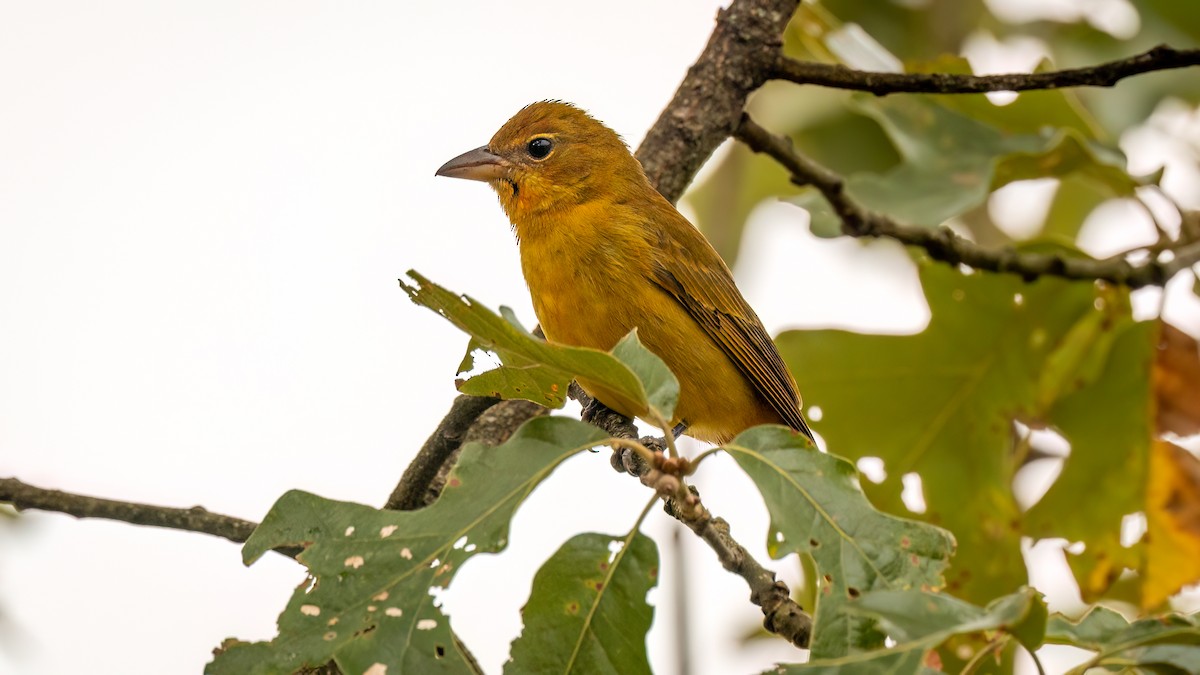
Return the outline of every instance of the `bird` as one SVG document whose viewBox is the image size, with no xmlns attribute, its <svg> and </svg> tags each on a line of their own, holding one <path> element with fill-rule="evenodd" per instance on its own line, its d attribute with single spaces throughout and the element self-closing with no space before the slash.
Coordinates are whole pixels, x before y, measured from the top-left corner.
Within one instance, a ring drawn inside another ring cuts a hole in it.
<svg viewBox="0 0 1200 675">
<path fill-rule="evenodd" d="M 812 441 L 814 437 L 802 414 L 797 384 L 757 315 L 737 288 L 730 270 L 702 233 L 653 187 L 639 163 L 617 133 L 573 104 L 549 99 L 525 106 L 503 125 L 486 145 L 456 156 L 440 167 L 435 175 L 487 182 L 495 191 L 517 239 L 522 270 L 543 335 L 552 343 L 609 350 L 635 327 L 642 343 L 664 361 L 679 380 L 679 397 L 671 423 L 675 431 L 706 442 L 725 444 L 750 426 L 781 423 Z M 638 413 L 598 383 L 578 381 L 592 397 L 630 418 Z"/>
</svg>

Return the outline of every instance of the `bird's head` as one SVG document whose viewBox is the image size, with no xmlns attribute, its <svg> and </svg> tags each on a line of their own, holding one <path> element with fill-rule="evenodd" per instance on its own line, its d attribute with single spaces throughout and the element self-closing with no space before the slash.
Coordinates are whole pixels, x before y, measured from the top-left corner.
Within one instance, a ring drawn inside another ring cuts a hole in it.
<svg viewBox="0 0 1200 675">
<path fill-rule="evenodd" d="M 543 101 L 526 106 L 499 129 L 487 145 L 455 157 L 438 169 L 437 175 L 488 182 L 498 193 L 503 206 L 519 235 L 525 223 L 543 220 L 545 216 L 599 200 L 617 200 L 631 192 L 647 189 L 648 184 L 639 164 L 616 133 L 575 106 L 560 101 Z"/>
</svg>

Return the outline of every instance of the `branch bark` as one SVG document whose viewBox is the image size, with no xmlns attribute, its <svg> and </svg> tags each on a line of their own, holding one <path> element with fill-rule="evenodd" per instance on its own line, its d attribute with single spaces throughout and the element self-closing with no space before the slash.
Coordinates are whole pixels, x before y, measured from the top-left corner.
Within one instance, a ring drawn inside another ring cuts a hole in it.
<svg viewBox="0 0 1200 675">
<path fill-rule="evenodd" d="M 1176 49 L 1166 45 L 1160 45 L 1145 52 L 1126 58 L 1087 67 L 1042 72 L 981 75 L 934 73 L 898 73 L 859 71 L 840 65 L 802 61 L 778 55 L 771 69 L 771 79 L 785 80 L 800 84 L 810 84 L 833 88 L 862 91 L 881 96 L 896 93 L 922 93 L 961 94 L 1006 91 L 1042 90 L 1084 86 L 1099 87 L 1112 87 L 1124 78 L 1145 73 L 1200 65 L 1200 49 Z"/>
<path fill-rule="evenodd" d="M 29 485 L 15 478 L 0 478 L 0 502 L 10 503 L 19 510 L 37 510 L 63 513 L 79 518 L 96 518 L 120 521 L 134 524 L 203 533 L 222 538 L 235 543 L 244 543 L 258 524 L 250 521 L 211 512 L 199 506 L 188 508 L 175 508 L 92 497 Z M 301 549 L 279 548 L 279 552 L 293 558 Z"/>
<path fill-rule="evenodd" d="M 719 11 L 716 26 L 704 50 L 690 69 L 669 103 L 647 134 L 636 154 L 652 184 L 671 202 L 676 202 L 710 154 L 734 131 L 749 94 L 763 84 L 771 73 L 781 46 L 783 31 L 799 4 L 798 0 L 736 0 L 726 9 Z"/>
<path fill-rule="evenodd" d="M 499 402 L 498 398 L 460 395 L 453 402 L 450 410 L 410 463 L 385 505 L 385 509 L 412 510 L 425 506 L 425 497 L 435 479 L 451 457 L 455 456 L 468 429 L 482 414 Z"/>
<path fill-rule="evenodd" d="M 855 237 L 888 237 L 907 245 L 923 248 L 933 259 L 952 264 L 963 264 L 979 270 L 1014 273 L 1029 281 L 1047 275 L 1080 280 L 1102 280 L 1136 289 L 1147 286 L 1162 286 L 1179 272 L 1200 261 L 1200 241 L 1192 242 L 1137 264 L 1118 258 L 1099 260 L 1061 255 L 1017 251 L 1011 248 L 987 249 L 956 234 L 946 227 L 928 228 L 897 222 L 885 215 L 863 207 L 846 194 L 844 179 L 797 152 L 788 138 L 767 131 L 744 114 L 734 136 L 752 150 L 769 155 L 785 167 L 798 185 L 811 185 L 821 192 L 841 220 L 844 234 Z"/>
</svg>

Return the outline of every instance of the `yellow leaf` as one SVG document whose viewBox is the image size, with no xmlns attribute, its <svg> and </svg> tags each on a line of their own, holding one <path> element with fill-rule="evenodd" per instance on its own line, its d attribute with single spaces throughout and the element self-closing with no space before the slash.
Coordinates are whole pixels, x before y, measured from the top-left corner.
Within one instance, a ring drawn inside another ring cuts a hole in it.
<svg viewBox="0 0 1200 675">
<path fill-rule="evenodd" d="M 1146 609 L 1157 607 L 1183 586 L 1200 581 L 1200 460 L 1184 449 L 1164 441 L 1157 441 L 1152 445 L 1146 515 L 1147 519 L 1147 532 L 1145 540 L 1145 568 L 1143 572 L 1142 606 Z"/>
</svg>

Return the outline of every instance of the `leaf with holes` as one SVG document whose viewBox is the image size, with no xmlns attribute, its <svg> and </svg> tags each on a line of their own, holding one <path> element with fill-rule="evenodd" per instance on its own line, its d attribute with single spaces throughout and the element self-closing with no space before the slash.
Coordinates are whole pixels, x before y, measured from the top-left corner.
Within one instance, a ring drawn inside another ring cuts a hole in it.
<svg viewBox="0 0 1200 675">
<path fill-rule="evenodd" d="M 366 506 L 330 500 L 296 490 L 283 495 L 247 542 L 242 555 L 248 564 L 279 545 L 304 547 L 297 559 L 308 568 L 313 581 L 299 586 L 279 618 L 279 635 L 269 642 L 237 644 L 220 653 L 205 671 L 213 675 L 291 672 L 299 668 L 319 666 L 332 658 L 344 673 L 386 672 L 455 673 L 467 670 L 467 658 L 456 645 L 446 617 L 435 605 L 430 589 L 447 586 L 463 563 L 478 552 L 497 552 L 506 546 L 511 516 L 531 491 L 564 460 L 605 440 L 602 430 L 572 419 L 542 417 L 526 422 L 507 442 L 496 447 L 467 444 L 438 502 L 422 510 L 404 512 L 377 510 Z"/>
<path fill-rule="evenodd" d="M 594 349 L 548 343 L 525 330 L 510 313 L 505 318 L 478 304 L 471 297 L 455 295 L 410 269 L 411 284 L 400 281 L 401 286 L 414 302 L 434 311 L 474 338 L 473 347 L 491 350 L 505 361 L 501 367 L 471 378 L 460 386 L 465 392 L 528 400 L 544 405 L 562 405 L 565 383 L 576 377 L 587 380 L 591 386 L 601 388 L 601 399 L 611 407 L 643 417 L 671 420 L 678 396 L 678 382 L 663 361 L 643 346 L 637 338 L 635 330 L 621 340 L 610 353 Z M 465 359 L 459 370 L 472 368 L 474 361 Z"/>
<path fill-rule="evenodd" d="M 893 647 L 828 659 L 814 659 L 808 663 L 784 667 L 773 672 L 810 674 L 843 672 L 888 674 L 920 672 L 923 665 L 929 662 L 930 652 L 955 636 L 1001 632 L 1010 634 L 1029 649 L 1036 649 L 1042 642 L 1046 630 L 1047 614 L 1045 602 L 1035 589 L 1025 588 L 1017 592 L 997 599 L 982 608 L 944 594 L 917 590 L 901 591 L 875 591 L 852 603 L 849 608 L 852 613 L 873 618 L 897 644 Z"/>
<path fill-rule="evenodd" d="M 844 459 L 806 449 L 802 435 L 778 426 L 762 426 L 745 431 L 724 447 L 759 488 L 771 516 L 768 551 L 777 558 L 792 552 L 812 556 L 823 583 L 818 596 L 811 650 L 814 658 L 831 658 L 881 646 L 884 640 L 872 620 L 847 613 L 846 608 L 852 599 L 866 592 L 884 589 L 937 588 L 943 584 L 942 574 L 954 549 L 954 538 L 941 528 L 877 512 L 860 490 L 857 470 Z"/>
<path fill-rule="evenodd" d="M 524 629 L 512 646 L 511 659 L 504 668 L 506 675 L 562 673 L 624 675 L 651 672 L 646 651 L 645 636 L 651 625 L 653 610 L 645 601 L 646 595 L 656 582 L 658 574 L 658 554 L 653 541 L 636 530 L 622 537 L 590 533 L 577 535 L 563 545 L 537 572 L 529 600 L 523 609 Z"/>
<path fill-rule="evenodd" d="M 903 476 L 918 474 L 926 511 L 914 516 L 950 529 L 958 541 L 957 564 L 947 574 L 948 588 L 971 602 L 987 602 L 997 588 L 1014 588 L 1027 582 L 1020 544 L 1025 526 L 1011 487 L 1018 465 L 1014 463 L 1014 420 L 1042 425 L 1058 403 L 1103 378 L 1105 383 L 1147 381 L 1144 367 L 1154 345 L 1139 332 L 1121 338 L 1134 327 L 1124 293 L 1101 289 L 1091 284 L 1044 278 L 1030 284 L 1007 274 L 966 274 L 946 265 L 924 262 L 918 270 L 932 316 L 925 331 L 911 336 L 865 335 L 833 330 L 787 331 L 776 339 L 783 357 L 796 376 L 808 406 L 821 408 L 822 418 L 811 426 L 827 441 L 829 450 L 852 458 L 880 457 L 887 475 L 881 483 L 864 485 L 874 504 L 889 513 L 911 514 L 901 498 Z M 1102 428 L 1145 420 L 1150 408 L 1144 385 L 1121 391 L 1106 383 L 1080 412 L 1080 421 L 1095 420 Z M 1114 442 L 1096 446 L 1097 459 L 1086 461 L 1113 482 L 1127 481 L 1127 463 Z M 1051 513 L 1040 536 L 1055 536 L 1056 519 L 1099 508 L 1077 509 L 1078 499 L 1086 490 L 1063 495 L 1072 506 Z M 1078 436 L 1064 432 L 1084 457 L 1094 436 Z M 1123 488 L 1111 494 L 1114 502 L 1134 493 Z"/>
</svg>

